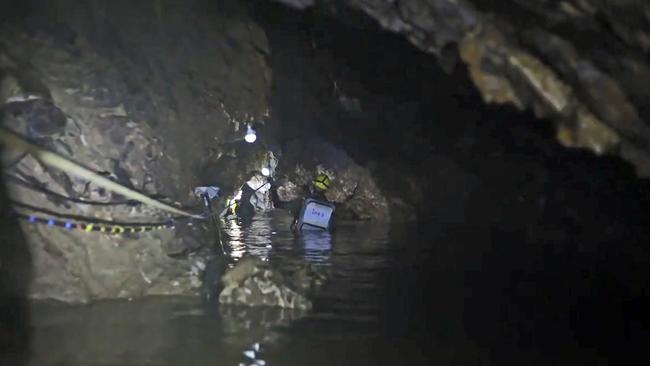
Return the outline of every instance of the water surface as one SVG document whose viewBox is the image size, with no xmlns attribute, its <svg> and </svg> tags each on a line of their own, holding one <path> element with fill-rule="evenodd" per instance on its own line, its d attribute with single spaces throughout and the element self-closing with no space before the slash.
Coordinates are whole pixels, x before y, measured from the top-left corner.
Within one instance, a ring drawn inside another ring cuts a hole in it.
<svg viewBox="0 0 650 366">
<path fill-rule="evenodd" d="M 506 231 L 487 228 L 450 226 L 433 223 L 395 226 L 360 223 L 341 223 L 335 233 L 295 237 L 288 229 L 290 217 L 281 212 L 259 217 L 247 225 L 231 223 L 224 228 L 228 244 L 237 258 L 249 253 L 281 266 L 306 261 L 327 269 L 332 278 L 314 300 L 314 310 L 307 314 L 275 308 L 238 308 L 209 306 L 197 299 L 160 297 L 129 301 L 106 301 L 83 307 L 34 303 L 31 365 L 238 365 L 248 359 L 241 353 L 258 343 L 262 349 L 257 357 L 268 365 L 455 364 L 607 364 L 607 360 L 632 357 L 649 338 L 647 308 L 648 255 L 641 244 L 610 237 L 568 231 L 564 228 Z"/>
</svg>

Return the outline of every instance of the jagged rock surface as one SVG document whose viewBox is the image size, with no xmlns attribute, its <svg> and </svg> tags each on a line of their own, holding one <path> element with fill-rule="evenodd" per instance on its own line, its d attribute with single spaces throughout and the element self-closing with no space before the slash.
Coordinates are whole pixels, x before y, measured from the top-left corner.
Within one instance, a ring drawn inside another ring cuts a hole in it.
<svg viewBox="0 0 650 366">
<path fill-rule="evenodd" d="M 551 120 L 556 124 L 557 139 L 563 146 L 589 149 L 595 153 L 619 155 L 634 165 L 639 176 L 650 177 L 650 129 L 648 125 L 650 96 L 647 86 L 650 81 L 650 4 L 643 1 L 606 2 L 591 0 L 547 1 L 539 2 L 522 1 L 412 0 L 392 1 L 372 0 L 347 0 L 347 4 L 377 20 L 384 28 L 403 35 L 418 48 L 439 56 L 444 65 L 450 50 L 456 49 L 486 103 L 512 104 L 519 108 L 533 110 L 539 117 Z M 276 0 L 300 8 L 317 5 L 339 11 L 338 2 L 305 0 Z"/>
<path fill-rule="evenodd" d="M 237 262 L 236 266 L 225 273 L 222 278 L 223 289 L 219 296 L 219 302 L 223 304 L 247 306 L 267 306 L 303 310 L 310 310 L 313 303 L 305 296 L 324 283 L 326 276 L 309 266 L 294 270 L 290 277 L 273 268 L 267 263 L 256 257 L 250 256 L 241 259 Z"/>
<path fill-rule="evenodd" d="M 218 182 L 198 177 L 200 167 L 225 155 L 238 156 L 237 144 L 222 144 L 240 136 L 243 123 L 263 121 L 267 112 L 266 97 L 271 77 L 263 56 L 268 50 L 264 33 L 236 9 L 203 9 L 196 3 L 178 9 L 174 2 L 134 3 L 127 8 L 112 3 L 98 9 L 74 2 L 43 3 L 28 22 L 4 23 L 0 29 L 0 102 L 3 125 L 30 138 L 40 145 L 125 185 L 148 194 L 161 196 L 170 203 L 197 204 L 192 197 L 192 187 Z M 169 255 L 196 252 L 211 240 L 201 227 L 178 225 L 176 231 L 165 230 L 149 233 L 114 236 L 104 233 L 87 233 L 33 225 L 22 222 L 35 267 L 29 296 L 81 303 L 102 298 L 128 298 L 142 295 L 195 293 L 200 282 L 190 270 L 193 258 L 173 259 Z M 89 182 L 42 165 L 32 158 L 7 152 L 3 160 L 11 178 L 7 182 L 13 199 L 60 214 L 77 215 L 118 222 L 157 222 L 169 219 L 168 215 L 141 205 L 105 205 L 125 198 L 111 193 Z M 25 186 L 43 188 L 74 199 L 104 203 L 89 205 L 35 192 Z M 168 36 L 172 33 L 184 33 L 182 40 Z"/>
</svg>

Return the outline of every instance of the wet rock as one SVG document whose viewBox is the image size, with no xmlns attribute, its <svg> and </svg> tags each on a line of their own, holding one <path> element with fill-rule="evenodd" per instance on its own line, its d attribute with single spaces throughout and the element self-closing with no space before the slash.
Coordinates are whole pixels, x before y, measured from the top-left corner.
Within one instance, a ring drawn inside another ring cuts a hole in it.
<svg viewBox="0 0 650 366">
<path fill-rule="evenodd" d="M 515 0 L 497 2 L 430 0 L 407 0 L 396 2 L 373 0 L 347 0 L 344 4 L 361 10 L 379 22 L 382 27 L 402 35 L 417 47 L 439 57 L 447 64 L 449 45 L 456 45 L 472 79 L 487 103 L 512 104 L 521 109 L 532 109 L 538 116 L 552 120 L 557 128 L 557 139 L 567 147 L 584 148 L 599 154 L 617 154 L 635 165 L 638 176 L 647 177 L 650 152 L 649 108 L 650 96 L 647 86 L 650 81 L 650 67 L 647 57 L 650 50 L 650 4 L 640 0 L 613 2 L 574 0 L 558 2 L 527 2 Z M 336 9 L 331 13 L 339 17 L 338 6 L 326 1 L 277 0 L 301 8 L 314 4 Z"/>
<path fill-rule="evenodd" d="M 253 210 L 260 211 L 265 211 L 272 208 L 268 178 L 260 174 L 263 168 L 269 169 L 269 175 L 274 175 L 278 160 L 273 151 L 267 150 L 256 150 L 252 152 L 245 152 L 241 153 L 233 152 L 232 156 L 226 155 L 222 155 L 202 167 L 204 180 L 218 182 L 223 191 L 223 197 L 231 200 L 235 198 L 240 199 L 239 195 L 243 189 L 249 189 L 243 186 L 247 184 L 251 191 L 249 191 L 250 197 L 247 197 Z"/>
<path fill-rule="evenodd" d="M 282 178 L 277 181 L 277 193 L 278 197 L 281 202 L 288 202 L 301 199 L 302 195 L 304 194 L 303 187 L 286 178 Z"/>
<path fill-rule="evenodd" d="M 164 244 L 163 247 L 164 251 L 171 257 L 185 257 L 191 253 L 195 253 L 210 246 L 210 242 L 205 238 L 210 238 L 211 233 L 207 225 L 202 225 L 186 220 L 179 220 L 175 225 L 175 239 Z"/>
<path fill-rule="evenodd" d="M 569 147 L 590 149 L 599 155 L 606 153 L 616 147 L 620 145 L 620 137 L 610 128 L 605 125 L 585 108 L 579 108 L 576 114 L 576 120 L 570 120 L 558 126 L 557 131 L 557 139 L 563 145 Z"/>
<path fill-rule="evenodd" d="M 219 296 L 219 302 L 223 304 L 247 306 L 267 306 L 305 310 L 311 309 L 312 304 L 303 291 L 311 291 L 312 285 L 323 281 L 305 270 L 301 273 L 297 271 L 293 273 L 292 278 L 288 278 L 278 270 L 274 269 L 267 263 L 256 257 L 248 256 L 238 261 L 235 267 L 225 273 L 222 278 L 223 289 Z"/>
<path fill-rule="evenodd" d="M 50 101 L 39 99 L 36 99 L 23 102 L 13 102 L 6 106 L 6 111 L 7 115 L 16 120 L 24 120 L 24 122 L 12 123 L 7 125 L 7 127 L 19 128 L 23 130 L 14 131 L 20 133 L 33 139 L 41 139 L 52 136 L 61 134 L 65 129 L 67 118 L 63 112 Z"/>
<path fill-rule="evenodd" d="M 343 151 L 321 140 L 312 139 L 295 141 L 287 146 L 278 166 L 278 180 L 277 189 L 280 200 L 286 202 L 304 197 L 305 188 L 309 186 L 316 175 L 322 172 L 328 175 L 332 181 L 330 188 L 326 193 L 328 200 L 337 203 L 337 215 L 345 215 L 354 219 L 384 221 L 390 221 L 389 204 L 377 185 L 370 171 L 366 168 L 359 166 Z"/>
<path fill-rule="evenodd" d="M 213 176 L 201 177 L 196 173 L 209 161 L 232 150 L 235 156 L 243 156 L 241 144 L 223 144 L 240 136 L 245 123 L 262 123 L 268 114 L 267 97 L 271 77 L 263 55 L 269 51 L 265 35 L 239 8 L 236 2 L 221 13 L 206 12 L 200 6 L 166 9 L 171 3 L 161 3 L 163 19 L 157 17 L 154 7 L 140 3 L 126 8 L 117 4 L 108 4 L 99 15 L 97 8 L 69 1 L 43 3 L 31 15 L 30 21 L 22 23 L 3 22 L 0 28 L 0 104 L 2 125 L 30 138 L 42 146 L 123 185 L 156 197 L 173 205 L 200 206 L 193 198 L 192 189 L 198 185 L 219 184 Z M 195 256 L 207 256 L 213 239 L 205 228 L 178 223 L 176 231 L 166 229 L 153 232 L 123 235 L 48 227 L 21 222 L 34 262 L 34 279 L 29 294 L 32 298 L 79 302 L 108 298 L 128 298 L 148 295 L 195 294 L 200 291 L 200 271 L 192 270 Z M 8 151 L 3 156 L 3 161 L 11 165 L 7 173 L 14 178 L 8 184 L 13 199 L 58 215 L 71 215 L 111 222 L 167 223 L 172 216 L 140 204 L 135 204 L 86 180 L 43 165 L 31 157 Z M 233 177 L 249 173 L 247 164 L 236 164 L 227 173 Z M 184 34 L 182 42 L 170 41 L 172 34 Z M 57 14 L 56 26 L 52 29 L 52 14 Z M 36 211 L 23 208 L 20 212 L 32 214 Z"/>
</svg>

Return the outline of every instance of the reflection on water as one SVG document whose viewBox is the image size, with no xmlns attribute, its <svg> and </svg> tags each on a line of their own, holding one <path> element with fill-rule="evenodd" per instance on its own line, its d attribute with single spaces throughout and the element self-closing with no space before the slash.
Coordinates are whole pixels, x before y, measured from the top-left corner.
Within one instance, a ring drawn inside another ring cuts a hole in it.
<svg viewBox="0 0 650 366">
<path fill-rule="evenodd" d="M 231 221 L 224 229 L 226 243 L 240 257 L 246 253 L 266 258 L 269 262 L 282 268 L 307 261 L 326 268 L 331 280 L 315 295 L 313 312 L 301 313 L 281 309 L 221 307 L 203 304 L 199 299 L 149 298 L 130 302 L 114 301 L 85 306 L 59 306 L 40 303 L 34 305 L 31 365 L 233 365 L 243 364 L 296 365 L 497 364 L 605 364 L 619 347 L 631 352 L 633 344 L 647 344 L 648 316 L 635 319 L 649 304 L 639 293 L 639 278 L 650 278 L 647 256 L 636 254 L 632 259 L 621 242 L 608 242 L 601 236 L 574 233 L 571 242 L 558 241 L 556 236 L 530 238 L 523 232 L 499 232 L 488 228 L 438 227 L 431 225 L 401 227 L 360 223 L 341 223 L 334 234 L 318 233 L 299 237 L 289 231 L 290 215 L 278 212 L 241 224 Z M 586 251 L 581 243 L 589 243 L 592 252 Z M 249 353 L 257 346 L 265 352 Z M 637 343 L 624 343 L 634 336 Z"/>
<path fill-rule="evenodd" d="M 242 222 L 238 220 L 229 220 L 225 222 L 223 226 L 224 240 L 231 253 L 231 256 L 236 260 L 247 254 L 255 255 L 265 260 L 268 259 L 268 255 L 273 246 L 273 235 L 275 235 L 274 224 L 270 215 L 258 215 L 254 220 L 246 222 Z"/>
<path fill-rule="evenodd" d="M 332 236 L 329 232 L 319 231 L 309 231 L 298 237 L 298 242 L 304 249 L 304 259 L 308 262 L 322 264 L 328 264 L 330 258 L 332 246 Z"/>
<path fill-rule="evenodd" d="M 251 359 L 242 352 L 251 350 L 251 345 L 260 344 L 272 355 L 280 348 L 289 346 L 295 341 L 293 334 L 301 322 L 308 327 L 315 325 L 323 329 L 310 331 L 322 335 L 323 339 L 343 339 L 369 333 L 365 325 L 375 323 L 372 301 L 376 298 L 376 273 L 385 265 L 386 259 L 382 253 L 387 247 L 388 229 L 383 226 L 345 224 L 334 234 L 323 232 L 312 232 L 299 236 L 290 231 L 291 216 L 287 213 L 278 212 L 270 215 L 260 216 L 249 222 L 228 221 L 223 227 L 224 241 L 236 259 L 248 254 L 260 257 L 284 269 L 306 261 L 316 266 L 328 267 L 333 280 L 316 298 L 317 309 L 311 313 L 279 308 L 254 308 L 206 305 L 197 299 L 173 298 L 149 298 L 131 301 L 107 301 L 88 306 L 69 306 L 41 303 L 35 305 L 32 365 L 141 364 L 164 365 L 232 365 L 273 362 L 269 360 Z M 349 334 L 343 327 L 338 335 L 331 333 L 333 324 L 339 325 L 352 321 Z"/>
<path fill-rule="evenodd" d="M 265 344 L 277 342 L 280 335 L 277 330 L 288 327 L 295 321 L 305 316 L 305 312 L 294 309 L 288 309 L 269 307 L 248 307 L 220 306 L 218 312 L 221 319 L 222 319 L 223 341 L 235 345 L 241 345 L 242 343 L 261 342 Z"/>
<path fill-rule="evenodd" d="M 274 325 L 288 324 L 289 318 L 276 309 L 257 312 L 255 308 L 241 314 L 224 312 L 222 316 L 207 308 L 196 299 L 161 297 L 143 299 L 131 302 L 123 301 L 107 301 L 88 306 L 66 306 L 39 303 L 34 306 L 35 324 L 31 365 L 239 365 L 240 351 L 248 347 L 255 334 L 263 335 Z M 247 323 L 244 319 L 247 315 L 251 321 Z"/>
<path fill-rule="evenodd" d="M 333 235 L 323 231 L 312 231 L 297 235 L 289 230 L 291 216 L 276 213 L 271 215 L 259 215 L 253 220 L 248 222 L 235 220 L 230 220 L 224 223 L 223 227 L 224 239 L 231 251 L 233 258 L 238 259 L 247 254 L 253 255 L 267 260 L 273 251 L 279 253 L 279 258 L 289 254 L 295 255 L 304 250 L 303 258 L 307 261 L 328 266 L 333 244 Z"/>
</svg>

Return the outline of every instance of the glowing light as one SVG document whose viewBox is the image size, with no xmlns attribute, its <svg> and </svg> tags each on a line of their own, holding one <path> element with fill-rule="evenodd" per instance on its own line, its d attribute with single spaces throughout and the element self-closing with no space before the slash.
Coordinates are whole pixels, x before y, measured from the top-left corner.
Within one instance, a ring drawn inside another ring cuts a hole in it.
<svg viewBox="0 0 650 366">
<path fill-rule="evenodd" d="M 55 225 L 55 221 L 53 219 L 49 219 L 47 223 L 49 227 L 50 226 L 54 226 Z"/>
<path fill-rule="evenodd" d="M 248 124 L 246 134 L 244 138 L 246 142 L 250 143 L 254 143 L 256 140 L 256 133 L 254 129 L 249 125 Z"/>
<path fill-rule="evenodd" d="M 270 176 L 270 169 L 266 167 L 263 167 L 261 170 L 262 175 L 266 177 Z"/>
<path fill-rule="evenodd" d="M 66 222 L 65 224 L 65 228 L 71 230 L 73 228 L 73 224 L 70 222 Z"/>
<path fill-rule="evenodd" d="M 36 222 L 36 217 L 33 216 L 29 216 L 29 219 L 28 219 L 30 223 L 32 223 Z"/>
</svg>

